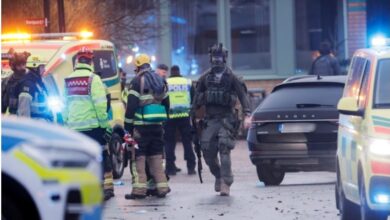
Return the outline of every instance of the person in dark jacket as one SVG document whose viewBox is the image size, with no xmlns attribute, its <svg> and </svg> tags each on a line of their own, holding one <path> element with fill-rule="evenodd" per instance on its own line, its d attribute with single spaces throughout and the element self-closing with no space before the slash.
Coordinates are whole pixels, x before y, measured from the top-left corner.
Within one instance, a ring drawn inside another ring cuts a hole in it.
<svg viewBox="0 0 390 220">
<path fill-rule="evenodd" d="M 337 59 L 331 52 L 331 46 L 329 42 L 325 41 L 320 44 L 320 48 L 319 50 L 320 56 L 315 59 L 312 64 L 311 71 L 310 69 L 309 75 L 340 75 L 341 71 L 338 60 Z"/>
</svg>

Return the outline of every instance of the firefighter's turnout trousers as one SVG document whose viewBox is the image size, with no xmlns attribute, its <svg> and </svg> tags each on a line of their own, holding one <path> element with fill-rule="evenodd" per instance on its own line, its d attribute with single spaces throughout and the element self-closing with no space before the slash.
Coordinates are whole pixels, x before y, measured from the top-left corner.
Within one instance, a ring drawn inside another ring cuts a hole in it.
<svg viewBox="0 0 390 220">
<path fill-rule="evenodd" d="M 138 149 L 135 149 L 135 160 L 132 159 L 130 167 L 132 176 L 132 194 L 142 196 L 146 195 L 147 189 L 147 185 L 146 162 L 148 165 L 150 173 L 153 177 L 156 183 L 157 191 L 158 195 L 165 196 L 169 191 L 167 180 L 164 169 L 163 158 L 163 138 L 162 140 L 163 132 L 162 125 L 136 125 L 134 128 L 134 138 L 138 145 Z"/>
</svg>

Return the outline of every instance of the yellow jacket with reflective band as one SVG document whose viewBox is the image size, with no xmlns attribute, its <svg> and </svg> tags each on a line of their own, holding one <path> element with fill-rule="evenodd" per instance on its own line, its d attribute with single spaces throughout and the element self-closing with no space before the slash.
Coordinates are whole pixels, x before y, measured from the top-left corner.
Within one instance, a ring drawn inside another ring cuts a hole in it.
<svg viewBox="0 0 390 220">
<path fill-rule="evenodd" d="M 189 112 L 191 104 L 191 97 L 190 92 L 192 83 L 191 80 L 185 78 L 180 76 L 176 77 L 172 77 L 167 79 L 168 87 L 168 91 L 170 103 L 169 118 L 174 118 L 189 117 Z"/>
<path fill-rule="evenodd" d="M 99 127 L 106 128 L 109 126 L 108 120 L 106 91 L 105 87 L 100 77 L 94 74 L 90 65 L 80 63 L 76 65 L 76 70 L 65 79 L 65 103 L 64 120 L 67 126 L 72 129 L 81 131 L 82 130 L 88 130 Z"/>
</svg>

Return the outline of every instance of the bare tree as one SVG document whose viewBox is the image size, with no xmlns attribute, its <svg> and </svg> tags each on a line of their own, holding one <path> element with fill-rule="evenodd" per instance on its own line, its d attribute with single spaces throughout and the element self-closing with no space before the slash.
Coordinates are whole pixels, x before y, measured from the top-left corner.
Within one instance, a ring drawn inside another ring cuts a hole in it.
<svg viewBox="0 0 390 220">
<path fill-rule="evenodd" d="M 65 19 L 66 31 L 71 32 L 87 29 L 93 30 L 96 37 L 113 41 L 117 45 L 126 45 L 141 44 L 146 41 L 160 36 L 162 26 L 159 21 L 159 9 L 161 0 L 68 0 L 64 0 Z M 39 18 L 43 17 L 43 1 L 19 0 L 2 0 L 3 7 L 2 10 L 2 31 L 9 30 L 15 31 L 19 29 L 35 32 L 43 32 L 43 27 L 29 27 L 24 24 L 25 19 L 32 18 Z M 57 1 L 51 0 L 50 4 L 51 32 L 57 32 L 58 28 L 58 18 Z"/>
</svg>

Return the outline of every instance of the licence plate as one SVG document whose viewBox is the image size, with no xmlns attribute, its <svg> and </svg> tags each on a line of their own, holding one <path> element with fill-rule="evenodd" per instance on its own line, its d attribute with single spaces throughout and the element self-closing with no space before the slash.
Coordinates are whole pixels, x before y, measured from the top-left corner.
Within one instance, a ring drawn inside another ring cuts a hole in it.
<svg viewBox="0 0 390 220">
<path fill-rule="evenodd" d="M 278 128 L 279 132 L 284 133 L 309 133 L 315 131 L 316 125 L 313 123 L 281 123 L 283 124 L 279 124 Z"/>
</svg>

